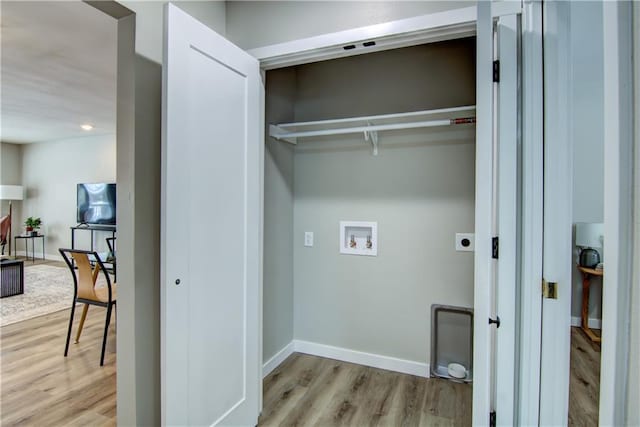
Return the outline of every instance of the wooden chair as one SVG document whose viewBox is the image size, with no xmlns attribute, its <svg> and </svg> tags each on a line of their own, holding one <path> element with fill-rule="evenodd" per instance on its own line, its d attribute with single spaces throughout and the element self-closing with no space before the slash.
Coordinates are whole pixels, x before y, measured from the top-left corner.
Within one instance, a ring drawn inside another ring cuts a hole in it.
<svg viewBox="0 0 640 427">
<path fill-rule="evenodd" d="M 116 237 L 109 237 L 105 239 L 109 250 L 109 254 L 107 257 L 106 262 L 112 264 L 112 269 L 114 277 L 114 281 L 117 281 L 117 274 L 116 267 L 117 269 L 116 261 L 117 263 L 116 256 Z"/>
<path fill-rule="evenodd" d="M 74 294 L 65 347 L 64 356 L 67 357 L 76 303 L 84 303 L 82 315 L 76 336 L 76 343 L 79 341 L 89 305 L 95 305 L 107 308 L 100 363 L 103 367 L 107 336 L 112 310 L 116 304 L 117 289 L 115 283 L 112 284 L 108 273 L 96 252 L 76 249 L 66 249 L 60 248 L 59 251 L 70 269 L 74 282 Z M 95 287 L 100 271 L 102 271 L 106 280 L 106 287 Z M 73 264 L 77 265 L 77 274 Z"/>
</svg>

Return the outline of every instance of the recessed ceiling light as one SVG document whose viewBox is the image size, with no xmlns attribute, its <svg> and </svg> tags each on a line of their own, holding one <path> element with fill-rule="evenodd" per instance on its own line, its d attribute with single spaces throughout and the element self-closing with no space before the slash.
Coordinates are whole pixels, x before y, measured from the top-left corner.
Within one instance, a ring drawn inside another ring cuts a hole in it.
<svg viewBox="0 0 640 427">
<path fill-rule="evenodd" d="M 81 128 L 86 131 L 89 131 L 94 129 L 94 126 L 90 124 L 85 124 L 81 125 Z"/>
</svg>

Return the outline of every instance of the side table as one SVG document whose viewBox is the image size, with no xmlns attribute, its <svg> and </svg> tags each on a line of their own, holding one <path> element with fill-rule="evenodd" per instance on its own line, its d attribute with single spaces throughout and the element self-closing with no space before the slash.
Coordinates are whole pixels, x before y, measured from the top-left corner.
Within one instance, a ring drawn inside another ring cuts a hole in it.
<svg viewBox="0 0 640 427">
<path fill-rule="evenodd" d="M 45 234 L 40 234 L 36 235 L 22 235 L 14 236 L 14 257 L 17 252 L 17 239 L 25 239 L 25 253 L 27 260 L 29 259 L 28 252 L 28 239 L 31 239 L 32 245 L 32 261 L 35 262 L 35 240 L 41 237 L 42 243 L 42 259 L 45 259 Z"/>
<path fill-rule="evenodd" d="M 24 292 L 24 263 L 22 260 L 4 259 L 0 261 L 0 297 L 6 297 L 25 293 Z"/>
<path fill-rule="evenodd" d="M 578 266 L 578 270 L 582 273 L 583 277 L 582 300 L 581 323 L 581 328 L 585 333 L 593 342 L 600 343 L 601 341 L 601 337 L 599 337 L 589 328 L 588 323 L 589 298 L 590 290 L 591 277 L 603 277 L 604 271 L 586 267 Z"/>
</svg>

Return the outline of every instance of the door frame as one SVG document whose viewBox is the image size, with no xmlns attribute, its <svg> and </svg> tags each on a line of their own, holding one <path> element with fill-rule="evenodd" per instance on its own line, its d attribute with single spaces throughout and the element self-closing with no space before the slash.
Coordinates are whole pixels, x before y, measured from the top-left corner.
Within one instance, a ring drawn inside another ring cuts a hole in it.
<svg viewBox="0 0 640 427">
<path fill-rule="evenodd" d="M 543 66 L 541 59 L 543 54 L 542 19 L 542 2 L 526 0 L 523 6 L 523 15 L 528 18 L 522 20 L 522 117 L 531 118 L 522 122 L 522 224 L 520 248 L 521 254 L 520 326 L 518 331 L 520 337 L 541 337 L 541 303 L 540 286 L 542 278 L 543 232 Z M 517 425 L 539 425 L 540 369 L 540 339 L 520 339 L 517 359 L 518 381 L 515 412 Z"/>
<path fill-rule="evenodd" d="M 521 306 L 519 335 L 534 338 L 519 341 L 517 364 L 516 418 L 521 425 L 539 425 L 541 399 L 566 399 L 569 389 L 556 388 L 545 396 L 541 396 L 541 380 L 542 299 L 540 290 L 543 274 L 543 129 L 544 106 L 542 56 L 543 49 L 542 2 L 538 0 L 525 0 L 521 2 L 501 2 L 492 4 L 491 13 L 493 17 L 522 11 L 522 54 L 523 86 L 522 113 L 527 119 L 522 122 L 522 207 L 523 223 L 520 247 L 522 255 L 521 278 Z M 252 49 L 247 51 L 259 60 L 263 71 L 306 63 L 475 35 L 476 7 L 469 7 L 321 35 Z M 618 393 L 615 397 L 601 399 L 600 416 L 616 419 L 605 414 L 623 413 L 614 410 L 614 402 L 626 402 L 625 376 L 616 371 L 617 363 L 603 363 L 601 383 Z M 619 195 L 624 184 L 628 195 L 632 168 L 629 164 L 615 166 L 612 158 L 604 167 L 618 176 L 610 176 L 604 189 Z M 631 41 L 631 28 L 619 28 L 624 14 L 619 13 L 605 24 L 605 41 L 611 39 L 612 46 L 617 46 L 618 40 Z M 622 159 L 631 159 L 632 140 L 605 141 L 605 151 L 626 154 L 617 158 L 617 163 Z M 605 61 L 605 67 L 619 71 L 620 62 L 631 57 L 618 54 L 618 49 L 610 49 L 611 61 Z M 628 333 L 629 312 L 628 307 L 609 327 Z M 623 211 L 628 212 L 633 203 L 630 198 L 618 198 L 617 204 L 605 203 L 612 215 L 621 211 L 621 204 L 629 205 Z M 630 289 L 618 289 L 618 293 L 610 291 L 616 298 L 608 298 L 609 304 L 621 307 Z M 615 262 L 622 274 L 628 274 L 632 259 L 629 251 L 628 256 Z M 624 341 L 612 351 L 612 359 L 623 359 L 627 353 Z M 632 121 L 615 121 L 611 110 L 611 129 L 631 126 Z M 376 38 L 377 44 L 375 48 L 363 49 L 357 43 Z M 486 424 L 484 412 L 474 411 L 474 424 Z M 620 233 L 625 242 L 618 242 L 618 246 L 631 247 L 631 233 Z M 620 88 L 621 81 L 617 79 L 605 83 L 611 90 Z M 474 407 L 489 405 L 489 399 L 478 396 L 482 402 L 474 400 Z M 475 345 L 476 351 L 488 354 L 488 346 Z M 616 259 L 611 253 L 615 249 L 607 249 L 609 263 Z M 356 49 L 345 51 L 342 46 L 356 44 Z M 611 4 L 610 8 L 619 8 L 624 6 Z M 482 366 L 476 359 L 473 366 Z M 608 353 L 603 351 L 603 357 L 609 358 Z M 617 108 L 615 114 L 620 115 L 621 109 Z M 610 245 L 614 244 L 613 239 L 607 239 Z M 620 182 L 621 177 L 627 181 Z"/>
<path fill-rule="evenodd" d="M 261 68 L 265 71 L 273 69 L 344 57 L 354 56 L 373 52 L 406 47 L 438 41 L 455 39 L 475 35 L 476 31 L 476 7 L 466 7 L 373 25 L 319 35 L 256 48 L 246 51 L 260 61 Z M 361 43 L 373 39 L 377 42 L 374 46 L 364 47 Z M 346 50 L 342 47 L 346 45 L 353 45 L 356 47 Z"/>
<path fill-rule="evenodd" d="M 253 49 L 248 51 L 259 60 L 263 71 L 324 60 L 356 55 L 476 35 L 477 7 L 457 9 L 312 37 Z M 478 177 L 490 175 L 492 166 L 492 146 L 491 125 L 488 125 L 489 137 L 487 144 L 479 144 L 476 139 L 476 223 L 475 227 L 476 241 L 485 241 L 486 245 L 476 245 L 474 272 L 474 311 L 477 319 L 489 318 L 490 312 L 488 285 L 492 279 L 491 237 L 492 231 L 491 211 L 492 183 L 478 187 Z M 490 388 L 490 370 L 476 369 L 490 363 L 491 341 L 490 326 L 487 322 L 477 321 L 474 325 L 474 383 L 486 385 L 484 390 L 474 384 L 473 403 L 473 425 L 488 425 L 491 411 Z M 491 18 L 524 12 L 519 0 L 494 4 L 487 3 Z M 491 103 L 492 92 L 491 64 L 485 69 L 485 79 L 489 83 L 486 95 Z M 531 95 L 529 101 L 535 111 L 542 109 L 542 98 Z M 541 115 L 536 116 L 540 121 L 539 126 L 531 126 L 534 140 L 542 137 L 537 133 L 542 124 Z M 527 51 L 529 62 L 536 63 L 534 54 L 541 54 L 541 50 L 532 49 Z M 375 48 L 364 48 L 360 43 L 373 39 L 377 40 Z M 356 45 L 356 49 L 344 50 L 344 45 Z M 541 162 L 533 162 L 532 165 L 541 167 Z M 530 29 L 530 22 L 522 28 Z M 477 112 L 481 103 L 476 101 Z M 261 208 L 264 216 L 264 199 Z M 259 245 L 263 246 L 263 235 Z M 478 88 L 476 98 L 480 97 Z"/>
<path fill-rule="evenodd" d="M 149 161 L 149 153 L 160 152 L 154 148 L 153 131 L 146 139 L 136 138 L 136 63 L 135 46 L 136 14 L 115 0 L 101 1 L 82 0 L 87 4 L 114 19 L 117 27 L 116 112 L 116 181 L 118 188 L 117 212 L 118 224 L 118 250 L 120 261 L 118 268 L 119 282 L 136 285 L 119 287 L 118 318 L 120 326 L 116 335 L 117 373 L 117 420 L 119 425 L 154 424 L 159 420 L 160 396 L 156 386 L 160 363 L 154 343 L 159 349 L 159 338 L 154 342 L 153 330 L 160 331 L 156 325 L 145 319 L 159 313 L 159 309 L 148 305 L 149 300 L 140 294 L 152 294 L 158 285 L 154 280 L 159 263 L 159 256 L 153 259 L 153 247 L 159 243 L 159 232 L 152 238 L 154 227 L 159 225 L 159 219 L 148 215 L 149 211 L 155 211 L 152 198 L 136 202 L 135 193 L 138 188 L 149 194 L 153 188 L 159 192 L 160 183 L 155 181 L 153 176 L 137 173 L 136 169 Z M 147 343 L 136 339 L 136 330 L 142 322 L 147 329 Z M 152 369 L 138 369 L 139 360 L 143 360 Z M 146 218 L 144 223 L 135 220 L 137 214 Z M 144 152 L 146 156 L 136 156 L 135 152 Z M 136 240 L 135 235 L 147 237 Z"/>
<path fill-rule="evenodd" d="M 604 251 L 607 257 L 607 273 L 603 278 L 602 340 L 599 421 L 600 425 L 626 425 L 629 362 L 630 312 L 632 277 L 634 266 L 634 229 L 633 225 L 634 217 L 634 116 L 637 120 L 638 111 L 634 113 L 633 92 L 633 7 L 639 7 L 631 2 L 603 2 L 604 100 L 604 236 Z M 613 337 L 613 345 L 609 345 L 608 337 Z"/>
<path fill-rule="evenodd" d="M 604 206 L 605 247 L 607 271 L 603 281 L 602 342 L 600 384 L 599 425 L 622 425 L 626 423 L 628 389 L 630 301 L 634 254 L 633 217 L 634 196 L 633 189 L 633 95 L 630 89 L 632 78 L 632 23 L 631 2 L 603 2 L 604 72 Z M 548 336 L 557 344 L 548 351 L 542 350 L 541 365 L 545 367 L 539 380 L 539 419 L 541 424 L 563 425 L 567 423 L 569 391 L 569 333 L 561 332 L 570 328 L 570 295 L 571 273 L 564 270 L 571 269 L 571 206 L 546 206 L 545 227 L 564 223 L 564 228 L 557 230 L 562 236 L 554 242 L 566 250 L 558 255 L 562 260 L 554 265 L 552 271 L 545 265 L 545 278 L 550 281 L 557 281 L 558 276 L 553 277 L 547 274 L 559 274 L 559 300 L 550 303 L 563 305 L 565 310 L 545 310 L 542 337 Z M 545 135 L 556 135 L 556 144 L 547 139 L 544 158 L 554 164 L 545 163 L 546 168 L 556 168 L 551 197 L 561 205 L 572 200 L 572 149 L 569 138 L 570 121 L 555 118 L 552 123 L 546 122 Z M 544 28 L 551 32 L 546 49 L 552 49 L 555 57 L 551 74 L 567 82 L 571 65 L 567 59 L 568 43 L 553 33 L 557 28 Z M 572 105 L 566 88 L 557 87 L 552 92 L 555 99 L 562 98 L 566 111 L 551 111 L 547 117 L 567 114 Z M 545 7 L 564 7 L 561 3 L 547 3 Z M 553 243 L 545 241 L 545 252 Z M 569 170 L 557 172 L 564 166 Z M 568 12 L 555 10 L 555 14 Z M 550 24 L 555 19 L 545 19 Z M 549 328 L 557 329 L 555 335 Z M 550 64 L 545 57 L 545 66 Z M 607 337 L 613 337 L 612 341 L 607 341 Z"/>
<path fill-rule="evenodd" d="M 544 106 L 544 181 L 543 278 L 558 285 L 558 297 L 554 299 L 542 298 L 540 315 L 541 333 L 540 366 L 545 367 L 540 369 L 539 425 L 563 425 L 567 423 L 570 368 L 570 329 L 572 266 L 572 215 L 573 149 L 571 139 L 571 102 L 569 81 L 571 73 L 569 19 L 571 5 L 567 2 L 544 3 L 544 69 L 545 75 L 554 77 L 545 79 L 543 91 L 545 97 Z"/>
</svg>

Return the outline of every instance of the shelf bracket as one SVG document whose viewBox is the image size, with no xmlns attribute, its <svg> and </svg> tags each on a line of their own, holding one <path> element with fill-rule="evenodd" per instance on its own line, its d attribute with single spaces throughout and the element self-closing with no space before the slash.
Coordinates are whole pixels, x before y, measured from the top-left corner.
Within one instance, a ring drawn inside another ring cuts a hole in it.
<svg viewBox="0 0 640 427">
<path fill-rule="evenodd" d="M 288 137 L 288 131 L 279 126 L 270 124 L 269 127 L 269 135 L 274 138 L 281 141 L 287 142 L 296 146 L 297 142 L 297 137 Z"/>
<path fill-rule="evenodd" d="M 379 155 L 378 154 L 378 132 L 374 130 L 375 131 L 371 131 L 365 130 L 364 133 L 364 137 L 366 141 L 371 141 L 372 147 L 372 154 L 375 156 Z M 372 124 L 368 122 L 368 126 L 372 126 Z"/>
</svg>

